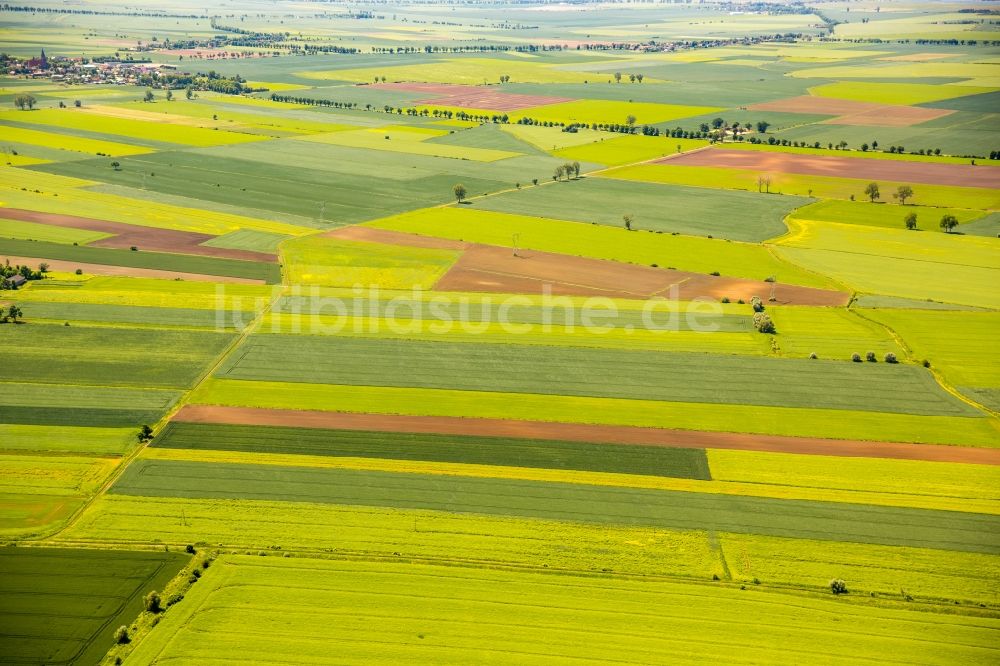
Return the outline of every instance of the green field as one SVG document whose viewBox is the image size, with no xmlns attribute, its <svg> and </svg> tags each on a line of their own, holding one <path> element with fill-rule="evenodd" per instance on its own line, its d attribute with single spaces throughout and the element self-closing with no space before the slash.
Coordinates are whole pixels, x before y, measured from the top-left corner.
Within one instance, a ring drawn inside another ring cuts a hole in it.
<svg viewBox="0 0 1000 666">
<path fill-rule="evenodd" d="M 754 242 L 780 235 L 787 231 L 782 219 L 796 208 L 811 201 L 801 197 L 768 197 L 753 193 L 722 191 L 706 197 L 703 189 L 659 184 L 629 183 L 613 179 L 585 178 L 559 184 L 529 188 L 519 192 L 509 192 L 475 202 L 475 208 L 518 215 L 558 219 L 560 215 L 579 222 L 589 222 L 622 228 L 624 214 L 633 215 L 633 228 L 644 231 L 668 232 Z"/>
<path fill-rule="evenodd" d="M 913 205 L 900 206 L 885 204 L 872 204 L 868 202 L 856 202 L 828 199 L 795 210 L 790 216 L 793 220 L 863 225 L 896 229 L 905 229 L 905 218 L 911 214 L 916 214 L 918 229 L 935 231 L 943 215 L 954 215 L 961 225 L 983 217 L 984 212 L 980 211 Z"/>
<path fill-rule="evenodd" d="M 91 328 L 87 327 L 36 324 L 21 326 L 3 326 L 0 330 L 0 363 L 5 369 L 5 380 L 61 385 L 71 378 L 75 384 L 169 388 L 189 388 L 207 364 L 231 342 L 232 336 L 224 333 L 159 329 Z"/>
<path fill-rule="evenodd" d="M 13 239 L 28 240 L 67 244 L 86 244 L 110 236 L 110 234 L 80 229 L 5 219 L 0 219 L 0 237 Z"/>
<path fill-rule="evenodd" d="M 618 446 L 570 442 L 484 437 L 462 437 L 441 435 L 330 430 L 278 427 L 263 427 L 173 423 L 154 444 L 160 448 L 296 454 L 309 455 L 382 458 L 513 466 L 639 474 L 705 479 L 710 478 L 707 463 L 702 450 Z"/>
<path fill-rule="evenodd" d="M 819 648 L 827 635 L 831 601 L 812 598 L 790 600 L 770 591 L 745 591 L 719 586 L 574 577 L 411 564 L 268 559 L 233 556 L 215 565 L 190 599 L 190 607 L 160 624 L 134 655 L 139 661 L 180 660 L 206 663 L 232 653 L 251 640 L 262 661 L 292 653 L 322 660 L 330 640 L 368 663 L 431 662 L 443 664 L 515 660 L 525 663 L 569 663 L 594 662 L 649 663 L 668 653 L 679 663 L 700 663 L 706 658 L 726 662 L 743 661 L 748 651 L 763 660 L 793 659 L 851 663 L 850 656 L 841 658 Z M 839 632 L 859 651 L 933 663 L 985 661 L 992 657 L 995 620 L 924 615 L 901 607 L 882 610 L 843 602 L 836 605 Z M 262 633 L 254 629 L 286 619 L 294 612 L 298 620 L 289 631 Z M 718 627 L 728 639 L 705 641 L 706 629 Z M 226 637 L 208 642 L 200 639 L 207 634 Z M 748 620 L 734 625 L 734 615 Z M 600 633 L 586 629 L 600 625 Z"/>
<path fill-rule="evenodd" d="M 216 377 L 228 379 L 489 391 L 683 402 L 805 407 L 937 415 L 973 416 L 977 413 L 939 389 L 928 372 L 911 366 L 800 359 L 767 359 L 640 351 L 455 343 L 312 336 L 274 335 L 254 336 L 219 368 Z M 760 386 L 759 376 L 772 378 L 768 385 Z"/>
<path fill-rule="evenodd" d="M 142 610 L 142 597 L 149 591 L 162 588 L 189 559 L 182 554 L 132 551 L 17 548 L 0 548 L 0 614 L 4 619 L 4 628 L 0 635 L 0 650 L 11 663 L 98 663 L 114 643 L 112 635 L 118 626 L 129 623 Z"/>
<path fill-rule="evenodd" d="M 482 211 L 464 207 L 422 210 L 373 222 L 369 225 L 392 230 L 510 247 L 512 236 L 517 233 L 520 247 L 552 252 L 646 265 L 653 264 L 704 273 L 720 271 L 723 275 L 756 279 L 777 276 L 780 282 L 825 288 L 836 288 L 829 280 L 813 272 L 807 272 L 777 258 L 759 245 L 685 236 L 656 235 L 629 233 L 623 228 L 616 229 L 561 220 Z M 577 183 L 562 185 L 568 188 Z"/>
</svg>

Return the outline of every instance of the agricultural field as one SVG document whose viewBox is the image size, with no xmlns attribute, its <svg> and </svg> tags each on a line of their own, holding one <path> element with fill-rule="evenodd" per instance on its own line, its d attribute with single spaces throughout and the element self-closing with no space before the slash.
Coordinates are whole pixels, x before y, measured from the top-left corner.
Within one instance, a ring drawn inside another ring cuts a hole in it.
<svg viewBox="0 0 1000 666">
<path fill-rule="evenodd" d="M 97 666 L 167 663 L 832 663 L 996 664 L 1000 659 L 1000 296 L 1000 32 L 989 7 L 763 4 L 746 11 L 724 3 L 393 3 L 318 13 L 300 3 L 230 3 L 224 12 L 180 0 L 145 9 L 92 0 L 68 7 L 42 0 L 38 7 L 0 7 L 0 615 L 0 662 Z"/>
</svg>

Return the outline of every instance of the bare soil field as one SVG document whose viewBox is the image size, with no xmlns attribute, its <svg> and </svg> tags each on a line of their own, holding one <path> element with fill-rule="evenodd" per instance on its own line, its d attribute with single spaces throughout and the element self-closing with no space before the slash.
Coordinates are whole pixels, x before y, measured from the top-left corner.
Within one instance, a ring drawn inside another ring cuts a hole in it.
<svg viewBox="0 0 1000 666">
<path fill-rule="evenodd" d="M 546 288 L 554 295 L 601 296 L 616 298 L 645 299 L 660 296 L 689 300 L 708 298 L 715 300 L 725 296 L 733 300 L 741 299 L 748 300 L 756 295 L 767 300 L 773 292 L 776 303 L 807 305 L 845 305 L 850 297 L 847 293 L 736 278 L 721 277 L 529 250 L 519 250 L 516 257 L 510 248 L 475 244 L 470 244 L 460 258 L 435 285 L 435 290 L 501 293 L 543 293 Z"/>
<path fill-rule="evenodd" d="M 655 164 L 662 164 L 742 169 L 762 172 L 781 173 L 862 179 L 986 188 L 1000 188 L 1000 167 L 965 164 L 952 164 L 793 154 L 778 152 L 722 149 L 714 149 L 674 156 L 670 161 L 658 160 Z"/>
<path fill-rule="evenodd" d="M 822 122 L 829 124 L 838 124 L 901 127 L 911 126 L 951 114 L 951 110 L 898 105 L 889 105 L 805 95 L 748 106 L 751 110 L 838 116 Z"/>
<path fill-rule="evenodd" d="M 277 260 L 277 255 L 250 251 L 204 246 L 200 244 L 215 238 L 210 235 L 197 233 L 147 227 L 82 217 L 10 208 L 0 208 L 0 217 L 55 226 L 75 228 L 114 234 L 113 237 L 102 239 L 89 244 L 94 247 L 125 249 L 135 246 L 142 250 L 198 255 L 250 261 L 273 262 Z"/>
<path fill-rule="evenodd" d="M 923 444 L 874 442 L 715 432 L 499 419 L 415 416 L 247 408 L 204 405 L 185 405 L 172 419 L 177 422 L 267 426 L 480 436 L 508 437 L 679 448 L 710 448 L 849 457 L 884 458 L 1000 465 L 1000 449 L 973 448 Z"/>
<path fill-rule="evenodd" d="M 574 101 L 573 99 L 553 96 L 538 96 L 503 92 L 498 86 L 477 86 L 423 83 L 394 83 L 372 84 L 376 87 L 428 93 L 429 98 L 418 100 L 418 104 L 441 106 L 449 106 L 473 109 L 487 109 L 501 111 L 514 111 L 544 105 Z"/>
</svg>

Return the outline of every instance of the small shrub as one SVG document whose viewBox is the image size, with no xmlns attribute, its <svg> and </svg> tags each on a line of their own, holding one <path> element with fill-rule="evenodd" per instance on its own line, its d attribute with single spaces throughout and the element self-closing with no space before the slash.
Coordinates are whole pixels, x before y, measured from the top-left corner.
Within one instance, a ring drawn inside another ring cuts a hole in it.
<svg viewBox="0 0 1000 666">
<path fill-rule="evenodd" d="M 710 273 L 710 275 L 715 276 L 719 276 L 721 275 L 719 271 L 714 271 Z"/>
<path fill-rule="evenodd" d="M 123 625 L 116 629 L 114 635 L 114 639 L 117 644 L 126 644 L 130 642 L 130 639 L 127 626 Z"/>
<path fill-rule="evenodd" d="M 720 578 L 718 574 L 713 574 L 712 579 L 714 581 L 720 581 Z"/>
<path fill-rule="evenodd" d="M 745 303 L 744 299 L 740 298 L 742 299 L 738 299 L 738 304 L 745 304 Z"/>
<path fill-rule="evenodd" d="M 760 333 L 773 334 L 777 332 L 771 319 L 768 315 L 761 312 L 756 312 L 753 317 L 753 325 Z"/>
<path fill-rule="evenodd" d="M 851 357 L 851 361 L 858 363 L 862 361 L 862 356 L 858 353 L 853 353 Z"/>
<path fill-rule="evenodd" d="M 837 578 L 830 581 L 829 585 L 832 593 L 835 595 L 847 594 L 848 592 L 846 582 L 842 579 Z"/>
<path fill-rule="evenodd" d="M 178 603 L 183 600 L 184 596 L 178 593 L 173 593 L 168 599 L 166 603 L 166 607 L 168 608 Z"/>
<path fill-rule="evenodd" d="M 814 360 L 818 358 L 818 355 L 814 352 L 809 355 L 810 360 L 811 359 L 815 359 Z"/>
<path fill-rule="evenodd" d="M 865 358 L 867 362 L 877 362 L 877 358 L 875 352 L 869 350 L 866 354 Z"/>
<path fill-rule="evenodd" d="M 750 302 L 754 312 L 762 312 L 765 308 L 762 301 L 757 295 L 752 297 Z"/>
<path fill-rule="evenodd" d="M 752 581 L 754 585 L 760 585 L 761 583 L 760 579 L 756 577 Z"/>
<path fill-rule="evenodd" d="M 923 360 L 922 364 L 924 368 L 930 368 L 931 366 L 931 364 L 929 360 L 925 359 L 926 360 Z"/>
<path fill-rule="evenodd" d="M 885 363 L 894 364 L 899 363 L 896 356 L 893 352 L 889 352 L 885 354 L 884 359 Z"/>
<path fill-rule="evenodd" d="M 730 303 L 730 299 L 727 297 L 722 297 L 721 299 L 721 303 Z"/>
<path fill-rule="evenodd" d="M 144 609 L 149 612 L 154 613 L 158 613 L 162 611 L 161 598 L 157 591 L 152 591 L 144 597 Z"/>
<path fill-rule="evenodd" d="M 185 549 L 185 552 L 189 554 L 193 554 L 197 553 L 195 548 L 192 544 L 188 544 Z"/>
<path fill-rule="evenodd" d="M 83 273 L 82 269 L 79 268 L 75 270 L 75 274 L 78 275 L 82 275 Z"/>
<path fill-rule="evenodd" d="M 764 281 L 767 282 L 772 283 L 776 282 L 776 276 L 771 276 L 765 277 Z"/>
</svg>

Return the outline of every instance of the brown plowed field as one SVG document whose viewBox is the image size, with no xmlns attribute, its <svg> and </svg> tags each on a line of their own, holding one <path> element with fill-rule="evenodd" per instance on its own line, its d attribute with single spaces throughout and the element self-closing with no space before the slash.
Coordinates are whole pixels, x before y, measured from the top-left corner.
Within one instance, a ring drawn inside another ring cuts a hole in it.
<svg viewBox="0 0 1000 666">
<path fill-rule="evenodd" d="M 775 173 L 785 173 L 847 178 L 988 188 L 994 189 L 1000 187 L 1000 167 L 937 163 L 827 156 L 806 155 L 766 151 L 712 148 L 714 149 L 679 155 L 669 161 L 669 165 L 729 168 Z"/>
<path fill-rule="evenodd" d="M 839 116 L 823 122 L 830 124 L 845 124 L 896 127 L 907 127 L 955 113 L 951 110 L 898 105 L 888 105 L 807 95 L 751 105 L 750 110 Z"/>
<path fill-rule="evenodd" d="M 125 249 L 135 246 L 142 250 L 188 254 L 250 261 L 267 262 L 276 261 L 277 255 L 250 251 L 204 246 L 200 244 L 210 240 L 215 236 L 204 234 L 140 226 L 82 217 L 10 208 L 0 208 L 0 218 L 5 218 L 55 226 L 83 229 L 111 234 L 115 236 L 92 242 L 89 246 Z"/>
<path fill-rule="evenodd" d="M 427 93 L 430 97 L 418 100 L 416 104 L 502 111 L 514 111 L 544 105 L 574 101 L 573 99 L 553 96 L 538 96 L 504 92 L 499 86 L 477 86 L 425 83 L 396 82 L 392 83 L 373 84 L 374 87 L 394 89 L 415 92 Z"/>
<path fill-rule="evenodd" d="M 1 255 L 0 259 L 9 261 L 13 264 L 28 265 L 34 267 L 43 262 L 48 264 L 51 271 L 72 273 L 78 269 L 82 270 L 84 274 L 106 276 L 121 276 L 162 279 L 178 279 L 202 282 L 231 283 L 240 284 L 265 284 L 265 280 L 200 274 L 152 269 L 88 263 L 32 257 L 20 257 Z"/>
<path fill-rule="evenodd" d="M 328 237 L 348 240 L 379 243 L 420 248 L 433 249 L 464 250 L 470 245 L 464 242 L 374 228 L 357 226 L 345 226 L 323 234 Z"/>
<path fill-rule="evenodd" d="M 172 419 L 177 422 L 296 427 L 309 428 L 505 437 L 684 448 L 710 448 L 849 457 L 885 458 L 1000 465 L 1000 449 L 975 448 L 906 443 L 874 442 L 731 433 L 516 420 L 392 415 L 247 408 L 200 405 L 185 405 Z"/>
<path fill-rule="evenodd" d="M 486 245 L 470 244 L 460 258 L 434 286 L 434 290 L 501 293 L 543 293 L 545 289 L 556 295 L 603 296 L 615 298 L 645 299 L 657 296 L 687 300 L 702 298 L 718 299 L 725 295 L 733 300 L 741 298 L 748 300 L 755 295 L 767 300 L 773 291 L 775 302 L 789 304 L 842 306 L 848 302 L 849 295 L 841 292 L 735 278 L 711 276 L 531 250 L 520 250 L 515 258 L 511 249 Z"/>
</svg>

